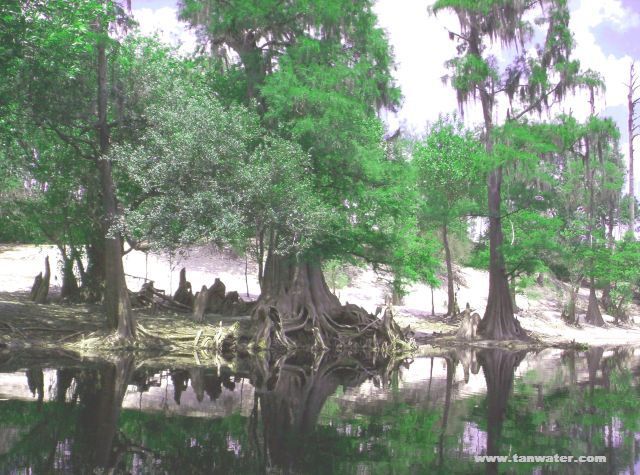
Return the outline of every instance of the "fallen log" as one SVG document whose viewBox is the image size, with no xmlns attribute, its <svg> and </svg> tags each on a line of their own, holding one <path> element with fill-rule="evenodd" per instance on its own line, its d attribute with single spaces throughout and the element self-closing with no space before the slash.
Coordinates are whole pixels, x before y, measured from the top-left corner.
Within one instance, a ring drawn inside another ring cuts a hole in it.
<svg viewBox="0 0 640 475">
<path fill-rule="evenodd" d="M 135 293 L 130 292 L 130 297 L 131 301 L 139 306 L 152 307 L 156 308 L 160 307 L 169 310 L 183 312 L 191 311 L 191 307 L 183 304 L 166 295 L 164 290 L 154 288 L 154 281 L 148 281 L 142 285 L 139 291 Z"/>
</svg>

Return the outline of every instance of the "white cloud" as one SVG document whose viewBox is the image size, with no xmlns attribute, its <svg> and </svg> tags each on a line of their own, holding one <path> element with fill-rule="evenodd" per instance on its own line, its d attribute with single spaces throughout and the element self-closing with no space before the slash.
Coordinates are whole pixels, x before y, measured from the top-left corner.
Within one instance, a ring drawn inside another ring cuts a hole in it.
<svg viewBox="0 0 640 475">
<path fill-rule="evenodd" d="M 395 55 L 395 59 L 398 67 L 395 76 L 402 90 L 404 98 L 403 105 L 396 118 L 387 118 L 391 129 L 395 126 L 394 122 L 405 122 L 409 130 L 416 132 L 422 132 L 427 122 L 437 120 L 438 114 L 456 111 L 457 105 L 455 93 L 450 86 L 442 84 L 441 77 L 448 73 L 444 65 L 445 61 L 455 56 L 455 43 L 449 40 L 445 26 L 454 29 L 457 21 L 453 15 L 444 12 L 435 17 L 431 16 L 428 12 L 429 1 L 421 0 L 377 0 L 375 10 L 382 28 L 386 30 Z"/>
<path fill-rule="evenodd" d="M 606 90 L 604 96 L 598 100 L 597 108 L 600 112 L 606 107 L 627 106 L 627 89 L 625 85 L 628 81 L 630 65 L 633 59 L 627 54 L 620 56 L 605 53 L 596 37 L 594 29 L 600 26 L 607 26 L 622 32 L 640 25 L 640 15 L 632 10 L 625 8 L 620 0 L 580 0 L 572 11 L 571 26 L 576 43 L 574 56 L 581 61 L 581 68 L 590 68 L 600 73 L 604 79 Z M 576 117 L 583 119 L 589 115 L 589 106 L 585 96 L 570 99 L 569 103 Z M 626 121 L 617 123 L 622 133 L 620 146 L 622 151 L 628 162 L 628 142 Z"/>
<path fill-rule="evenodd" d="M 573 12 L 570 26 L 576 42 L 574 56 L 580 60 L 582 68 L 590 68 L 602 74 L 605 80 L 606 90 L 605 96 L 599 100 L 599 108 L 612 107 L 626 104 L 626 97 L 627 93 L 624 83 L 627 79 L 632 58 L 628 54 L 618 57 L 612 54 L 606 54 L 595 37 L 594 28 L 603 25 L 608 25 L 622 31 L 640 24 L 640 16 L 634 12 L 624 8 L 620 0 L 600 0 L 596 2 L 592 0 L 581 0 Z M 582 116 L 588 115 L 588 106 L 585 98 L 583 104 L 574 111 Z"/>
<path fill-rule="evenodd" d="M 632 10 L 625 7 L 620 0 L 580 0 L 579 5 L 572 13 L 572 20 L 578 25 L 588 28 L 592 28 L 604 23 L 609 23 L 615 28 L 622 32 L 626 31 L 630 28 L 640 25 L 640 15 Z"/>
<path fill-rule="evenodd" d="M 179 51 L 185 55 L 194 51 L 196 46 L 196 38 L 194 33 L 188 29 L 186 23 L 178 21 L 177 16 L 177 9 L 174 7 L 163 7 L 155 9 L 145 8 L 133 9 L 133 14 L 135 18 L 139 23 L 140 32 L 145 35 L 152 35 L 157 34 L 161 41 L 179 47 Z"/>
</svg>

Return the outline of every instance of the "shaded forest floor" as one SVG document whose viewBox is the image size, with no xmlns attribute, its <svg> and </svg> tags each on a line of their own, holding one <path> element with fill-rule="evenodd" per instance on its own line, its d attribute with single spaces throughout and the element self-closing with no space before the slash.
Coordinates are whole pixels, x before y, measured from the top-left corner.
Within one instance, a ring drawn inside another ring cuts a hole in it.
<svg viewBox="0 0 640 475">
<path fill-rule="evenodd" d="M 88 304 L 61 304 L 57 303 L 39 304 L 30 301 L 26 292 L 0 292 L 0 349 L 39 349 L 57 351 L 70 351 L 88 355 L 110 350 L 110 345 L 104 341 L 104 337 L 109 333 L 106 327 L 104 314 L 100 305 Z M 208 315 L 204 323 L 196 323 L 188 319 L 187 315 L 164 311 L 157 311 L 147 308 L 133 309 L 137 318 L 140 344 L 129 349 L 133 351 L 169 352 L 176 354 L 187 354 L 202 353 L 204 358 L 209 357 L 204 353 L 219 352 L 224 337 L 231 332 L 237 333 L 240 317 L 221 318 L 214 315 Z"/>
</svg>

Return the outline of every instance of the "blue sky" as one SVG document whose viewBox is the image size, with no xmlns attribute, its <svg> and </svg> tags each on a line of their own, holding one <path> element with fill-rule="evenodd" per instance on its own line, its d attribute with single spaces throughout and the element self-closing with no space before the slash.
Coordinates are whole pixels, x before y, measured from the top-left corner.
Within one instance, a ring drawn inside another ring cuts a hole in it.
<svg viewBox="0 0 640 475">
<path fill-rule="evenodd" d="M 404 95 L 403 107 L 397 115 L 385 117 L 391 129 L 402 123 L 405 129 L 417 133 L 423 131 L 427 123 L 436 119 L 440 113 L 453 112 L 457 107 L 454 92 L 440 81 L 445 72 L 444 62 L 455 54 L 454 44 L 448 38 L 445 27 L 455 29 L 458 22 L 452 15 L 443 14 L 435 18 L 428 15 L 427 8 L 434 0 L 377 0 L 375 8 L 381 25 L 387 32 L 395 54 L 397 66 L 396 77 Z M 626 128 L 626 90 L 624 83 L 628 81 L 629 67 L 632 60 L 640 60 L 640 0 L 569 0 L 572 14 L 571 27 L 577 44 L 574 55 L 585 67 L 599 71 L 605 77 L 606 93 L 596 101 L 599 114 L 614 117 L 622 132 L 621 146 L 626 156 L 628 148 Z M 158 32 L 163 40 L 176 44 L 182 42 L 182 51 L 186 53 L 192 49 L 196 38 L 176 18 L 176 0 L 133 0 L 134 13 L 144 33 Z M 585 95 L 568 98 L 554 113 L 571 111 L 579 119 L 585 118 L 590 110 Z M 471 105 L 466 115 L 470 123 L 481 121 L 479 111 Z M 635 148 L 640 149 L 640 142 Z"/>
</svg>

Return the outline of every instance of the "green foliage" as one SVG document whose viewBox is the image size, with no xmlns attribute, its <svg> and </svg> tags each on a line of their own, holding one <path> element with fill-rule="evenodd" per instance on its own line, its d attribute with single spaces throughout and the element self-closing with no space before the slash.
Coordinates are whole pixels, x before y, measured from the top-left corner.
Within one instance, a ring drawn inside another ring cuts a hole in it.
<svg viewBox="0 0 640 475">
<path fill-rule="evenodd" d="M 618 241 L 614 250 L 603 257 L 600 269 L 603 277 L 612 282 L 613 288 L 611 292 L 613 301 L 618 313 L 625 311 L 625 307 L 631 300 L 634 294 L 640 290 L 640 243 L 628 235 L 622 241 Z"/>
<path fill-rule="evenodd" d="M 562 222 L 559 218 L 546 216 L 534 210 L 523 210 L 511 215 L 505 219 L 505 241 L 501 247 L 505 258 L 506 274 L 512 278 L 526 276 L 545 271 L 550 263 L 556 260 L 560 251 L 559 243 L 556 239 L 561 229 Z M 472 259 L 471 264 L 475 267 L 487 269 L 489 262 L 489 251 L 485 245 L 476 250 Z"/>
<path fill-rule="evenodd" d="M 566 0 L 547 0 L 535 3 L 512 0 L 437 0 L 430 10 L 436 14 L 444 10 L 455 11 L 460 23 L 460 34 L 450 32 L 450 39 L 458 41 L 458 56 L 448 62 L 451 73 L 448 78 L 456 91 L 460 106 L 480 96 L 485 106 L 494 107 L 496 91 L 505 92 L 513 109 L 519 105 L 523 114 L 529 111 L 540 112 L 550 104 L 550 98 L 561 99 L 567 92 L 579 87 L 594 89 L 601 84 L 592 73 L 579 75 L 579 63 L 570 59 L 573 41 L 569 26 L 569 10 Z M 488 45 L 499 41 L 504 48 L 515 47 L 519 50 L 508 65 L 500 70 L 496 59 L 487 55 L 483 56 Z M 527 45 L 533 40 L 536 26 L 547 25 L 545 42 L 534 50 L 537 54 L 529 55 Z"/>
<path fill-rule="evenodd" d="M 398 229 L 396 235 L 397 243 L 394 247 L 391 259 L 391 266 L 395 278 L 393 284 L 395 292 L 399 295 L 404 295 L 406 285 L 417 282 L 423 282 L 436 288 L 440 283 L 436 274 L 441 264 L 438 242 L 432 233 L 419 231 L 416 222 L 406 225 L 404 229 Z"/>
<path fill-rule="evenodd" d="M 421 201 L 420 212 L 422 220 L 439 225 L 448 225 L 477 210 L 483 186 L 483 179 L 486 172 L 486 156 L 482 145 L 470 131 L 464 129 L 462 123 L 455 117 L 442 116 L 429 130 L 424 140 L 414 147 L 412 164 L 416 169 L 418 191 Z"/>
<path fill-rule="evenodd" d="M 258 190 L 253 201 L 260 215 L 253 220 L 254 231 L 247 230 L 248 237 L 276 235 L 282 251 L 302 252 L 312 259 L 345 259 L 356 256 L 372 262 L 390 262 L 388 249 L 393 245 L 404 205 L 403 163 L 388 160 L 385 151 L 382 124 L 375 114 L 381 105 L 393 107 L 399 101 L 399 92 L 393 85 L 390 49 L 384 33 L 378 26 L 369 0 L 320 2 L 298 0 L 282 5 L 269 0 L 239 0 L 231 2 L 208 1 L 181 1 L 180 16 L 202 32 L 201 40 L 211 45 L 222 67 L 219 75 L 240 78 L 247 91 L 238 100 L 257 110 L 265 135 L 300 148 L 307 161 L 299 166 L 301 181 L 291 174 L 291 180 L 276 184 L 269 178 L 273 172 L 260 169 L 252 187 Z M 301 227 L 284 231 L 281 227 L 289 217 L 291 205 L 278 198 L 279 190 L 289 193 L 287 199 L 298 200 L 296 219 Z M 289 160 L 284 155 L 271 164 Z"/>
<path fill-rule="evenodd" d="M 151 238 L 158 247 L 172 248 L 198 242 L 239 242 L 266 227 L 276 230 L 282 237 L 280 250 L 298 252 L 306 247 L 316 230 L 322 229 L 328 219 L 312 193 L 308 172 L 310 165 L 308 156 L 294 143 L 268 135 L 261 127 L 257 116 L 239 105 L 225 107 L 200 79 L 199 75 L 170 57 L 160 58 L 158 66 L 144 72 L 146 94 L 143 98 L 146 129 L 134 142 L 114 146 L 112 156 L 126 171 L 142 200 L 127 213 L 129 225 L 138 237 Z M 146 63 L 145 54 L 155 54 L 143 51 L 137 61 Z M 173 74 L 161 73 L 171 66 Z"/>
</svg>

